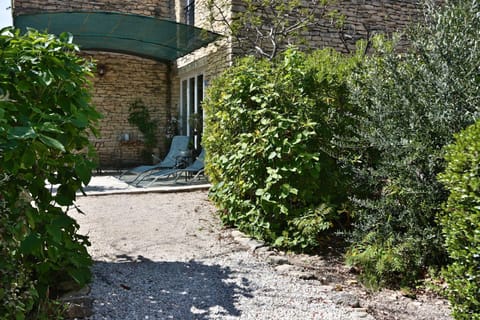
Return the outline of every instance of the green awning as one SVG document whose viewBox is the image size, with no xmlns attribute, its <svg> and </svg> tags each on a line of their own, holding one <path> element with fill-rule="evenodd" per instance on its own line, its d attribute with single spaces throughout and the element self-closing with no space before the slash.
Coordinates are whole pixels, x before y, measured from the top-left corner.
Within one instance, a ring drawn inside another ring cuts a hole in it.
<svg viewBox="0 0 480 320">
<path fill-rule="evenodd" d="M 162 61 L 172 61 L 210 43 L 217 39 L 218 34 L 193 26 L 152 17 L 130 14 L 107 12 L 57 12 L 53 13 L 41 13 L 21 15 L 14 17 L 14 27 L 24 30 L 31 28 L 58 35 L 63 32 L 70 32 L 74 37 L 74 42 L 83 50 L 107 51 L 130 54 Z"/>
</svg>

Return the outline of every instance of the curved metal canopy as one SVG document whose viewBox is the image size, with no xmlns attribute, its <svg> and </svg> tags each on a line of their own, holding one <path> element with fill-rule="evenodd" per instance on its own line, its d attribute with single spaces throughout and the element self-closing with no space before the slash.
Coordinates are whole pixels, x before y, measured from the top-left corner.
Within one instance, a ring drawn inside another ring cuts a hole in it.
<svg viewBox="0 0 480 320">
<path fill-rule="evenodd" d="M 130 54 L 162 61 L 172 61 L 212 42 L 219 38 L 218 34 L 194 26 L 146 16 L 112 12 L 48 12 L 42 13 L 19 15 L 14 18 L 14 26 L 24 30 L 31 28 L 50 33 L 57 34 L 64 32 L 70 32 L 74 38 L 74 42 L 84 50 L 106 51 Z"/>
</svg>

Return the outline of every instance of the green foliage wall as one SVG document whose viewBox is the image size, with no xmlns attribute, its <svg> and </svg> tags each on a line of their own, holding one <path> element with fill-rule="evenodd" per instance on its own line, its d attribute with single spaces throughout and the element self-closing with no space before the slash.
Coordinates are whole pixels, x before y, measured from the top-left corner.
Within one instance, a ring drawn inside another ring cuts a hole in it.
<svg viewBox="0 0 480 320">
<path fill-rule="evenodd" d="M 453 261 L 445 275 L 448 285 L 448 293 L 453 309 L 453 313 L 456 319 L 480 319 L 480 121 L 456 135 L 456 142 L 446 147 L 446 154 L 445 158 L 447 162 L 446 171 L 439 176 L 440 181 L 444 183 L 450 194 L 441 217 L 440 222 L 446 240 L 445 244 L 450 257 Z"/>
<path fill-rule="evenodd" d="M 89 84 L 87 77 L 93 76 L 91 72 L 92 64 L 77 56 L 78 48 L 71 43 L 71 36 L 63 33 L 59 38 L 29 30 L 24 36 L 17 30 L 9 28 L 0 32 L 0 155 L 0 176 L 3 180 L 0 197 L 2 212 L 1 240 L 3 244 L 1 249 L 8 257 L 0 263 L 2 282 L 0 313 L 9 318 L 37 317 L 47 308 L 45 302 L 57 295 L 59 282 L 72 280 L 81 285 L 89 281 L 91 260 L 85 247 L 89 244 L 87 237 L 78 234 L 78 224 L 66 214 L 66 208 L 74 204 L 75 192 L 90 181 L 94 155 L 88 139 L 95 130 L 94 125 L 99 115 L 90 103 Z M 22 279 L 18 295 L 29 297 L 23 307 L 15 307 L 18 314 L 12 315 L 10 294 L 2 290 L 17 284 L 16 279 Z M 58 185 L 57 192 L 53 194 L 46 183 Z M 12 265 L 20 266 L 10 279 Z"/>
<path fill-rule="evenodd" d="M 376 53 L 367 59 L 361 72 L 354 74 L 352 82 L 353 101 L 363 111 L 358 115 L 355 136 L 358 145 L 364 150 L 360 158 L 354 154 L 348 158 L 358 173 L 357 178 L 371 194 L 356 197 L 356 225 L 353 234 L 353 246 L 349 255 L 349 261 L 361 269 L 366 280 L 373 286 L 391 284 L 411 284 L 423 274 L 428 266 L 445 264 L 446 258 L 441 231 L 436 220 L 442 203 L 448 194 L 437 179 L 437 175 L 444 167 L 442 147 L 452 141 L 453 134 L 471 124 L 479 115 L 480 97 L 478 93 L 480 50 L 480 26 L 479 3 L 475 1 L 452 1 L 439 8 L 431 9 L 427 12 L 425 25 L 413 30 L 408 36 L 413 46 L 407 54 L 399 55 L 392 48 L 393 44 L 376 39 Z"/>
<path fill-rule="evenodd" d="M 350 107 L 345 100 L 346 93 L 345 78 L 355 64 L 353 59 L 347 59 L 328 49 L 308 56 L 291 49 L 274 62 L 247 57 L 212 82 L 204 103 L 206 114 L 206 126 L 203 140 L 207 155 L 207 172 L 213 184 L 211 197 L 220 209 L 222 218 L 225 223 L 237 226 L 241 230 L 281 247 L 300 248 L 313 248 L 318 246 L 320 237 L 340 219 L 338 211 L 346 198 L 346 181 L 333 156 L 334 151 L 330 146 L 330 140 L 338 129 L 346 125 L 341 114 L 348 111 Z"/>
</svg>

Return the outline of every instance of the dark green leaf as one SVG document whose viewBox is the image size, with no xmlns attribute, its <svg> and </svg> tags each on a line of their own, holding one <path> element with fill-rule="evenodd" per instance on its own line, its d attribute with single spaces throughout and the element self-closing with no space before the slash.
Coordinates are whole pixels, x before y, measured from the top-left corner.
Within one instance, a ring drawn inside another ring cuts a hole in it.
<svg viewBox="0 0 480 320">
<path fill-rule="evenodd" d="M 36 134 L 33 128 L 31 127 L 13 127 L 8 132 L 11 137 L 21 139 L 30 139 L 36 137 Z"/>
<path fill-rule="evenodd" d="M 21 243 L 20 248 L 21 252 L 28 255 L 31 254 L 36 255 L 38 256 L 42 250 L 42 245 L 43 243 L 41 239 L 40 234 L 36 233 L 30 233 Z"/>
<path fill-rule="evenodd" d="M 50 147 L 58 150 L 64 152 L 66 151 L 64 146 L 62 143 L 55 139 L 44 135 L 39 135 L 39 139 L 46 145 Z"/>
<path fill-rule="evenodd" d="M 25 168 L 32 168 L 35 163 L 36 159 L 36 155 L 34 150 L 31 148 L 27 148 L 24 153 L 21 160 L 22 162 L 22 167 Z"/>
<path fill-rule="evenodd" d="M 88 185 L 90 181 L 91 177 L 91 171 L 92 169 L 89 163 L 88 163 L 83 159 L 79 159 L 76 163 L 75 170 L 78 176 L 84 185 Z"/>
</svg>

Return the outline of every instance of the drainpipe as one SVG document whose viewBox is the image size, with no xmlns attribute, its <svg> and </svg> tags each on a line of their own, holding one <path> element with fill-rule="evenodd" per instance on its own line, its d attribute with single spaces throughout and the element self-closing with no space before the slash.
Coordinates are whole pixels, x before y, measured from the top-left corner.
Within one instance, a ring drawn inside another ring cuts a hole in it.
<svg viewBox="0 0 480 320">
<path fill-rule="evenodd" d="M 172 78 L 172 66 L 173 62 L 169 62 L 167 65 L 167 98 L 166 100 L 168 108 L 169 108 L 167 113 L 168 117 L 171 117 L 171 113 L 172 95 L 172 82 L 171 84 Z"/>
<path fill-rule="evenodd" d="M 167 113 L 167 117 L 162 135 L 165 136 L 165 129 L 172 117 L 172 84 L 172 66 L 174 62 L 168 62 L 167 65 L 167 73 L 166 77 L 167 85 L 167 89 L 166 93 L 167 95 L 166 99 Z M 164 143 L 164 149 L 165 151 L 167 147 L 165 144 L 165 139 L 163 139 Z"/>
</svg>

